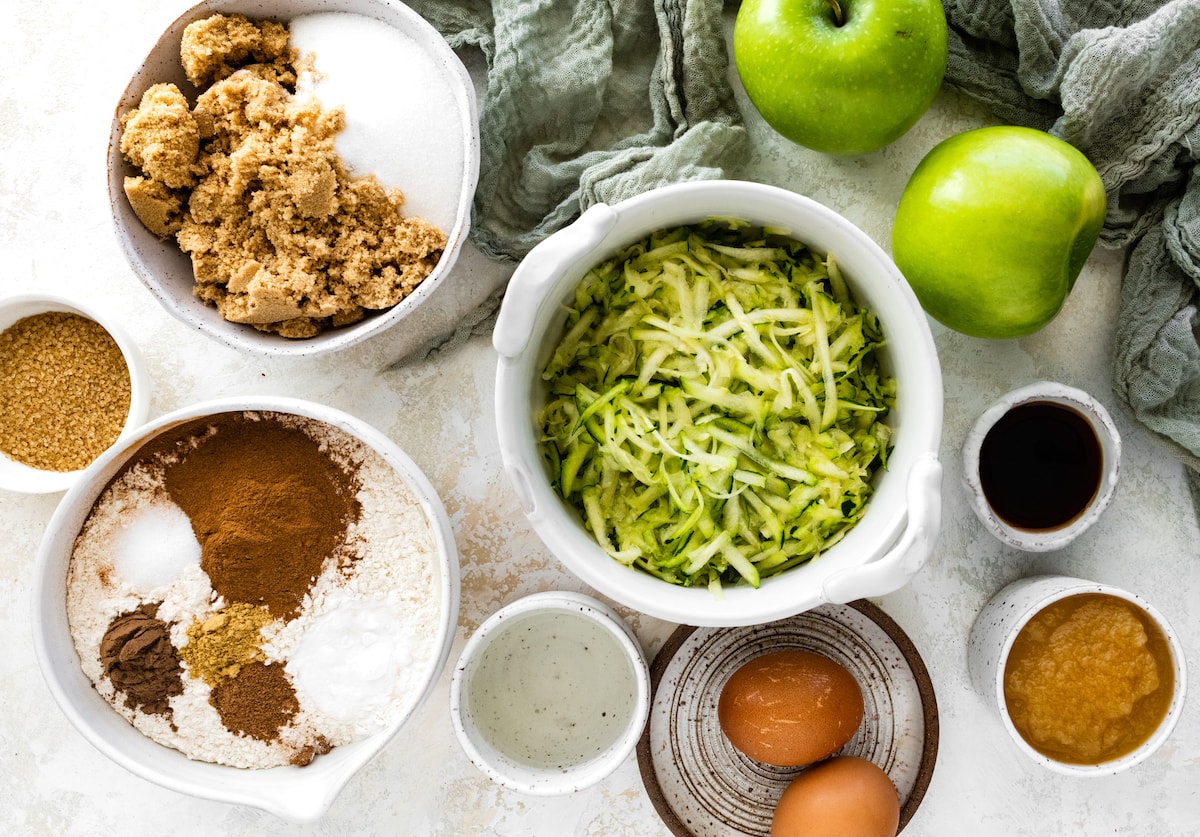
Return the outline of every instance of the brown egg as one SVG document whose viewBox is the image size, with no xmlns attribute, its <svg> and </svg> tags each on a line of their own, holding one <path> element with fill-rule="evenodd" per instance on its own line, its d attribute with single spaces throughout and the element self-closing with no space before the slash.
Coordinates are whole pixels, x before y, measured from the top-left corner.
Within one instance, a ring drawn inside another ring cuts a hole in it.
<svg viewBox="0 0 1200 837">
<path fill-rule="evenodd" d="M 718 718 L 721 728 L 733 746 L 752 759 L 772 765 L 787 767 L 807 764 L 826 758 L 847 743 L 861 725 L 864 712 L 862 692 L 853 675 L 837 662 L 818 654 L 798 649 L 787 649 L 765 654 L 750 660 L 732 674 L 723 687 L 718 701 Z"/>
<path fill-rule="evenodd" d="M 804 771 L 788 785 L 777 804 L 770 833 L 771 837 L 895 837 L 898 828 L 900 807 L 897 790 L 887 774 L 872 762 L 853 756 L 838 756 Z"/>
</svg>

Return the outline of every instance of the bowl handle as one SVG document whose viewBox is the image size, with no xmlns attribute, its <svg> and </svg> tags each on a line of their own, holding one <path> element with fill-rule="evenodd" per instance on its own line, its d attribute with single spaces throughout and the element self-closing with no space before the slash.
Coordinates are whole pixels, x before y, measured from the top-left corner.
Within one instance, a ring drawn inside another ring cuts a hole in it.
<svg viewBox="0 0 1200 837">
<path fill-rule="evenodd" d="M 942 466 L 933 453 L 927 453 L 912 466 L 907 483 L 907 525 L 900 539 L 886 555 L 865 565 L 842 570 L 828 577 L 822 586 L 823 598 L 830 603 L 845 603 L 855 599 L 888 594 L 902 587 L 923 567 L 937 541 L 941 519 Z"/>
<path fill-rule="evenodd" d="M 546 238 L 529 251 L 510 279 L 493 333 L 493 346 L 502 357 L 515 358 L 523 352 L 529 341 L 538 309 L 537 300 L 541 300 L 543 288 L 559 276 L 564 268 L 596 247 L 616 224 L 618 212 L 606 204 L 598 203 L 586 210 L 577 221 Z"/>
</svg>

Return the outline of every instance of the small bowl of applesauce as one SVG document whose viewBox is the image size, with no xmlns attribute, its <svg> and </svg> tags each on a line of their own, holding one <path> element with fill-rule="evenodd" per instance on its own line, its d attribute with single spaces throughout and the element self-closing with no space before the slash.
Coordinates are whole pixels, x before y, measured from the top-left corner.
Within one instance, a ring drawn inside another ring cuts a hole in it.
<svg viewBox="0 0 1200 837">
<path fill-rule="evenodd" d="M 1022 578 L 999 590 L 982 609 L 971 629 L 968 647 L 970 674 L 975 687 L 997 708 L 1002 723 L 1017 747 L 1035 762 L 1059 773 L 1080 776 L 1105 776 L 1119 773 L 1150 758 L 1172 733 L 1182 711 L 1186 689 L 1185 657 L 1179 638 L 1162 614 L 1139 596 L 1108 584 L 1057 575 Z"/>
</svg>

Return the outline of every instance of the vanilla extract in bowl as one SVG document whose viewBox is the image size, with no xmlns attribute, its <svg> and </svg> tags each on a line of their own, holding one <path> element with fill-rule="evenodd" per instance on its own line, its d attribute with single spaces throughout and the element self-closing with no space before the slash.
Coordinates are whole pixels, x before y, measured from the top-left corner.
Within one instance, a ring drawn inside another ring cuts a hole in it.
<svg viewBox="0 0 1200 837">
<path fill-rule="evenodd" d="M 1014 406 L 1001 417 L 984 437 L 979 453 L 979 478 L 985 497 L 997 516 L 1015 528 L 1034 531 L 1058 529 L 1078 519 L 1097 496 L 1102 482 L 1104 459 L 1100 441 L 1090 422 L 1076 410 L 1067 405 L 1050 401 L 1032 401 Z"/>
</svg>

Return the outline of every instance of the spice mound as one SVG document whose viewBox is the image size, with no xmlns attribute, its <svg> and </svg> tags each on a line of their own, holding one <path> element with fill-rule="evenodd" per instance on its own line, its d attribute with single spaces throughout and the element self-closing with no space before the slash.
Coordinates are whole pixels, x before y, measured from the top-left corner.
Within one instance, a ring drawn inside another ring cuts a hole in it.
<svg viewBox="0 0 1200 837">
<path fill-rule="evenodd" d="M 231 412 L 172 426 L 140 447 L 101 493 L 75 541 L 67 577 L 67 614 L 81 666 L 99 693 L 143 734 L 194 759 L 245 768 L 307 764 L 322 753 L 393 726 L 418 697 L 436 656 L 440 602 L 437 548 L 429 520 L 405 482 L 377 452 L 344 431 L 309 418 L 274 412 Z"/>
<path fill-rule="evenodd" d="M 134 212 L 150 231 L 163 238 L 172 237 L 192 260 L 195 296 L 216 307 L 224 319 L 291 338 L 309 338 L 324 330 L 357 322 L 369 313 L 393 307 L 416 288 L 437 265 L 447 241 L 444 232 L 432 223 L 404 213 L 405 198 L 400 188 L 384 186 L 370 171 L 352 174 L 334 146 L 347 121 L 344 108 L 326 108 L 316 96 L 297 94 L 297 80 L 304 72 L 321 73 L 320 56 L 298 54 L 284 24 L 216 14 L 188 25 L 181 41 L 181 61 L 189 82 L 201 91 L 193 105 L 174 83 L 157 83 L 145 91 L 137 107 L 122 115 L 121 154 L 139 173 L 125 178 L 124 190 Z"/>
<path fill-rule="evenodd" d="M 131 382 L 129 370 L 119 346 L 101 325 L 81 315 L 65 312 L 47 312 L 20 319 L 0 334 L 0 451 L 10 458 L 36 469 L 64 472 L 85 468 L 119 437 L 131 407 Z"/>
</svg>

